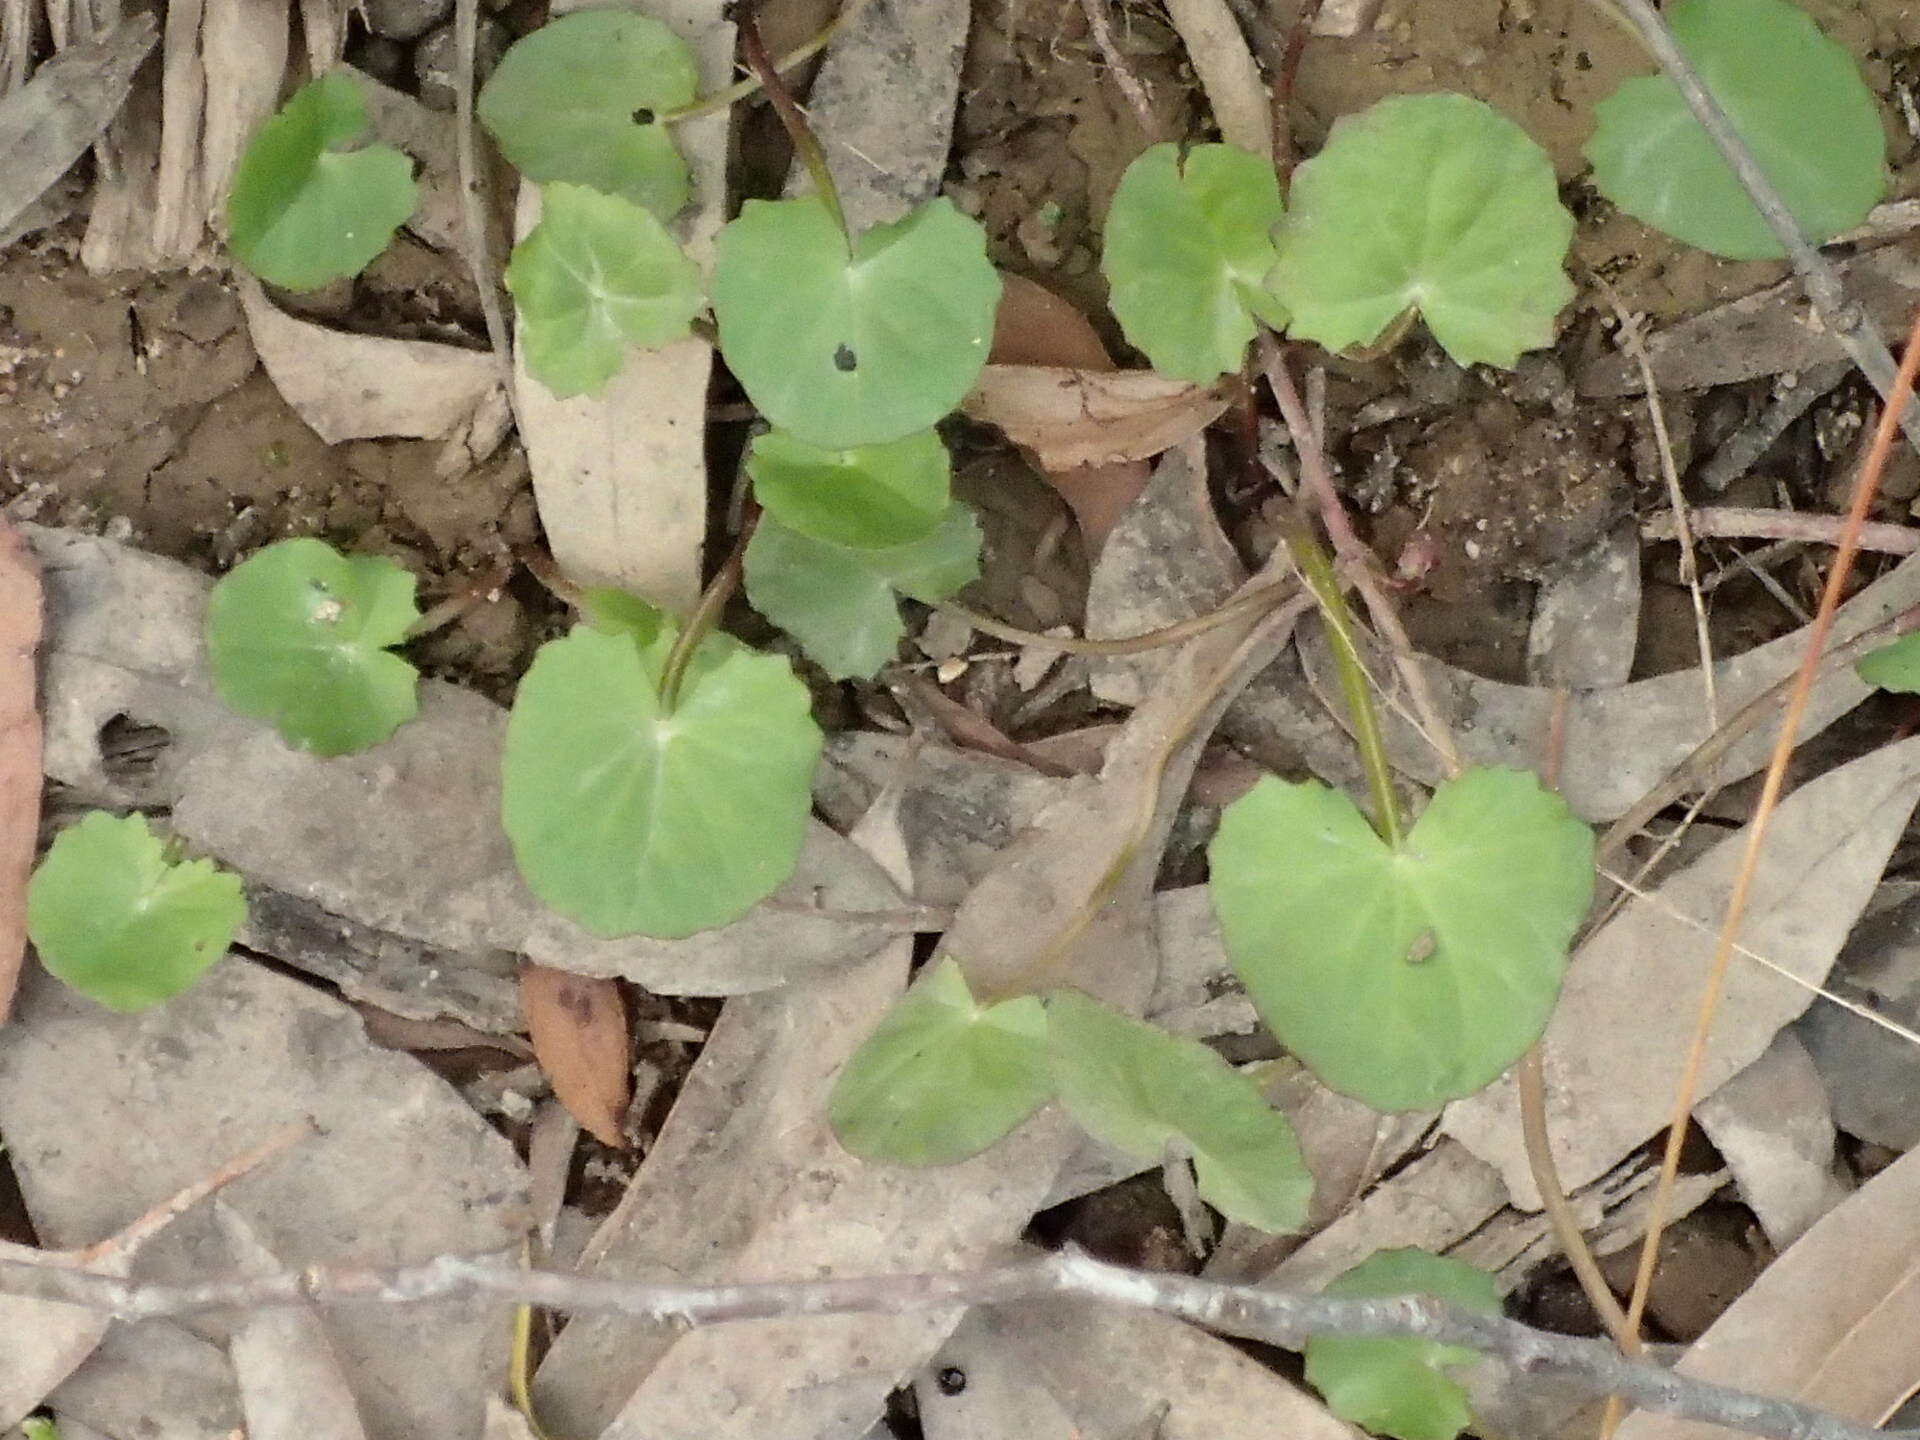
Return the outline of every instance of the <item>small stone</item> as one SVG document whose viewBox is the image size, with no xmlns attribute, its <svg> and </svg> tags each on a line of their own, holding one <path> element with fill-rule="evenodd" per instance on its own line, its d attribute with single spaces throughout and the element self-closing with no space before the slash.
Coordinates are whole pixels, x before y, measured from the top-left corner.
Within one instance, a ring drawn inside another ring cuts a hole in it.
<svg viewBox="0 0 1920 1440">
<path fill-rule="evenodd" d="M 456 108 L 458 57 L 455 25 L 448 22 L 420 40 L 414 52 L 414 74 L 418 99 L 430 108 L 449 112 Z M 487 20 L 480 23 L 477 30 L 474 83 L 476 87 L 484 83 L 505 48 L 504 29 L 496 22 Z"/>
<path fill-rule="evenodd" d="M 415 40 L 448 19 L 453 10 L 454 0 L 365 0 L 364 11 L 368 26 L 374 35 L 397 41 Z"/>
</svg>

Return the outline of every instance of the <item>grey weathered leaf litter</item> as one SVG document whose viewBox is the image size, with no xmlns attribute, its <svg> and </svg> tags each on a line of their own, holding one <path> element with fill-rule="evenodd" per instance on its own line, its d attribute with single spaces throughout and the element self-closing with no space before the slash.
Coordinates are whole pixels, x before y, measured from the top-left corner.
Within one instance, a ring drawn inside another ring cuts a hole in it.
<svg viewBox="0 0 1920 1440">
<path fill-rule="evenodd" d="M 306 1117 L 319 1133 L 228 1191 L 228 1201 L 288 1265 L 356 1256 L 378 1261 L 424 1260 L 447 1252 L 512 1258 L 527 1220 L 526 1176 L 511 1147 L 444 1082 L 411 1058 L 373 1045 L 348 1006 L 232 954 L 183 996 L 139 1016 L 110 1013 L 39 973 L 29 978 L 17 1023 L 0 1032 L 0 1134 L 42 1240 L 59 1247 L 113 1232 L 154 1200 L 226 1161 L 234 1150 Z M 380 1440 L 479 1440 L 484 1395 L 504 1382 L 510 1317 L 495 1308 L 460 1305 L 417 1308 L 359 1307 L 332 1312 L 328 1327 L 370 1433 Z M 210 1215 L 184 1216 L 146 1250 L 142 1274 L 180 1279 L 225 1272 L 232 1256 Z"/>
<path fill-rule="evenodd" d="M 137 799 L 170 807 L 173 832 L 249 877 L 364 928 L 457 955 L 518 952 L 557 968 L 630 978 L 663 993 L 725 994 L 763 988 L 873 952 L 889 932 L 834 912 L 886 909 L 900 898 L 882 874 L 826 826 L 815 824 L 795 876 L 781 894 L 732 925 L 681 941 L 601 940 L 540 906 L 518 878 L 498 815 L 498 767 L 506 714 L 486 699 L 444 683 L 422 682 L 420 716 L 386 744 L 360 755 L 327 760 L 287 748 L 269 727 L 233 714 L 213 695 L 201 645 L 208 582 L 184 566 L 72 531 L 34 530 L 28 534 L 46 569 L 48 612 L 46 773 L 92 804 L 126 805 L 136 798 L 103 759 L 99 736 L 110 721 L 160 727 L 172 738 Z"/>
</svg>

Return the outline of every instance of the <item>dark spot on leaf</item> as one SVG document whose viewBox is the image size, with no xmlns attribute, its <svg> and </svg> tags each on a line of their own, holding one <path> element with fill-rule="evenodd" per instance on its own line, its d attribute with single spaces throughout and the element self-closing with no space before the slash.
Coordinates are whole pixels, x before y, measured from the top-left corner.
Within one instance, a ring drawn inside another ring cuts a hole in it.
<svg viewBox="0 0 1920 1440">
<path fill-rule="evenodd" d="M 588 987 L 566 982 L 557 989 L 556 996 L 558 1003 L 578 1024 L 584 1027 L 592 1021 L 595 1012 L 594 995 Z"/>
<path fill-rule="evenodd" d="M 633 112 L 632 118 L 634 123 L 638 125 L 645 125 L 654 123 L 656 116 L 655 111 L 649 107 L 641 107 Z"/>
<path fill-rule="evenodd" d="M 967 1384 L 967 1376 L 961 1368 L 948 1366 L 941 1369 L 936 1378 L 937 1387 L 943 1395 L 954 1396 L 964 1391 Z"/>
<path fill-rule="evenodd" d="M 842 344 L 836 350 L 833 357 L 833 362 L 836 369 L 843 373 L 853 373 L 857 367 L 857 359 L 855 353 L 849 346 Z"/>
</svg>

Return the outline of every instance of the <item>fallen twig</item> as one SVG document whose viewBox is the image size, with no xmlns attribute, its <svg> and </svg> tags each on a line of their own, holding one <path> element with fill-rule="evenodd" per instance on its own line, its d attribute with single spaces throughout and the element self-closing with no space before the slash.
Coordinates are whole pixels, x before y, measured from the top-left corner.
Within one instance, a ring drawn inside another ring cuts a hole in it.
<svg viewBox="0 0 1920 1440">
<path fill-rule="evenodd" d="M 1700 507 L 1689 510 L 1692 533 L 1697 538 L 1788 540 L 1836 546 L 1846 526 L 1846 516 L 1744 507 Z M 1920 528 L 1890 523 L 1866 522 L 1860 528 L 1856 544 L 1861 551 L 1907 556 L 1920 550 Z M 1673 540 L 1678 535 L 1674 511 L 1661 511 L 1645 519 L 1640 526 L 1644 539 Z"/>
<path fill-rule="evenodd" d="M 1632 20 L 1663 72 L 1670 78 L 1780 242 L 1822 323 L 1835 337 L 1884 400 L 1890 403 L 1897 368 L 1886 343 L 1861 307 L 1847 298 L 1839 271 L 1808 241 L 1786 204 L 1682 50 L 1652 0 L 1616 0 Z M 1914 449 L 1920 450 L 1920 413 L 1901 418 L 1901 426 Z"/>
<path fill-rule="evenodd" d="M 103 1310 L 125 1321 L 182 1317 L 225 1310 L 306 1305 L 405 1304 L 467 1299 L 529 1304 L 575 1313 L 616 1313 L 691 1327 L 749 1320 L 856 1314 L 906 1314 L 1067 1294 L 1167 1314 L 1225 1334 L 1296 1349 L 1309 1337 L 1418 1338 L 1475 1349 L 1530 1375 L 1549 1374 L 1592 1393 L 1624 1395 L 1643 1408 L 1780 1440 L 1920 1440 L 1920 1431 L 1885 1432 L 1787 1401 L 1717 1385 L 1624 1357 L 1604 1342 L 1545 1333 L 1500 1316 L 1471 1312 L 1427 1298 L 1344 1299 L 1112 1266 L 1072 1249 L 1031 1261 L 982 1271 L 709 1285 L 655 1285 L 571 1272 L 518 1268 L 495 1257 L 450 1256 L 395 1269 L 327 1265 L 178 1284 L 135 1281 L 80 1271 L 0 1260 L 0 1291 Z"/>
<path fill-rule="evenodd" d="M 1108 0 L 1080 0 L 1081 7 L 1087 19 L 1091 35 L 1116 84 L 1130 105 L 1143 134 L 1150 145 L 1162 139 L 1145 87 L 1118 47 L 1112 27 Z"/>
</svg>

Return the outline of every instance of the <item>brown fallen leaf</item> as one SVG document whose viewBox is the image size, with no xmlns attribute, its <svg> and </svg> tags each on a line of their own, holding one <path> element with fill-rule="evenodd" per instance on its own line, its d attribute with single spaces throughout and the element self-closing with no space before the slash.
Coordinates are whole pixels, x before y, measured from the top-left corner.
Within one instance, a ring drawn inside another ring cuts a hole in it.
<svg viewBox="0 0 1920 1440">
<path fill-rule="evenodd" d="M 1079 374 L 1112 373 L 1117 367 L 1090 321 L 1070 302 L 1025 277 L 1003 273 L 1003 289 L 989 361 L 989 369 L 1064 367 Z M 1144 457 L 1058 464 L 1029 448 L 1028 456 L 1072 509 L 1089 549 L 1096 551 L 1148 482 L 1150 470 Z"/>
<path fill-rule="evenodd" d="M 1032 450 L 1047 470 L 1151 458 L 1205 428 L 1224 411 L 1229 401 L 1224 384 L 1208 386 L 1168 378 L 1148 370 L 1097 371 L 1057 366 L 989 365 L 962 407 L 970 417 L 998 426 L 1015 442 Z"/>
<path fill-rule="evenodd" d="M 1880 1424 L 1920 1382 L 1920 1355 L 1912 1341 L 1920 1325 L 1920 1151 L 1902 1158 L 1829 1213 L 1780 1257 L 1697 1341 L 1676 1368 L 1687 1375 L 1795 1400 L 1870 1425 Z M 1728 1433 L 1715 1427 L 1644 1414 L 1631 1417 L 1618 1431 L 1619 1440 L 1713 1440 Z"/>
<path fill-rule="evenodd" d="M 26 944 L 25 892 L 35 853 L 41 794 L 41 727 L 37 707 L 36 652 L 41 636 L 43 603 L 38 564 L 19 532 L 0 517 L 0 1024 L 9 1018 Z"/>
<path fill-rule="evenodd" d="M 552 1083 L 556 1096 L 584 1129 L 609 1146 L 623 1150 L 628 1144 L 623 1128 L 630 1087 L 629 1035 L 625 1003 L 615 980 L 582 976 L 523 961 L 520 972 L 521 1000 L 536 1058 Z"/>
</svg>

